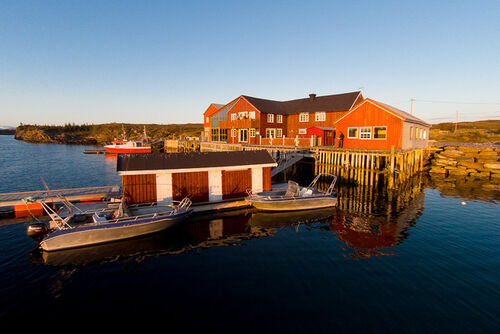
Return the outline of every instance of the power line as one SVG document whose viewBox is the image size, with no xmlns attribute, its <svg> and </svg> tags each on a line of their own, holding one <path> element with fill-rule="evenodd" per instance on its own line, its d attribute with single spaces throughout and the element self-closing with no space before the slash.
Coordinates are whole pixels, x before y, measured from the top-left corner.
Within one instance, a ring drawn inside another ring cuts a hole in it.
<svg viewBox="0 0 500 334">
<path fill-rule="evenodd" d="M 448 101 L 428 100 L 414 99 L 409 100 L 411 101 L 418 102 L 437 103 L 456 104 L 470 104 L 489 105 L 500 105 L 500 102 L 470 102 Z"/>
</svg>

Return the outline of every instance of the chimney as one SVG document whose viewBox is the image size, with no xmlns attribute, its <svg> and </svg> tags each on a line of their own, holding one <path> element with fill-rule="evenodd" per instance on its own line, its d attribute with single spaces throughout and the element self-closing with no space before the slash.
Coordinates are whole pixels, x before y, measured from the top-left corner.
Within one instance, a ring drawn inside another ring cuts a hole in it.
<svg viewBox="0 0 500 334">
<path fill-rule="evenodd" d="M 310 100 L 311 101 L 312 101 L 316 98 L 316 94 L 309 94 Z"/>
</svg>

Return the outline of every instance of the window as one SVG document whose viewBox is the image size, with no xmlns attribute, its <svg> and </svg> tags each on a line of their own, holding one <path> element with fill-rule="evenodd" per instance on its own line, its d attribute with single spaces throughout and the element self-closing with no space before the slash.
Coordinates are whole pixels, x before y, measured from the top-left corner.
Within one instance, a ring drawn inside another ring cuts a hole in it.
<svg viewBox="0 0 500 334">
<path fill-rule="evenodd" d="M 423 137 L 423 129 L 421 128 L 419 128 L 419 139 L 422 139 Z"/>
<path fill-rule="evenodd" d="M 232 113 L 231 116 L 231 121 L 232 121 L 236 120 L 237 116 L 235 113 Z"/>
<path fill-rule="evenodd" d="M 283 121 L 283 115 L 276 115 L 276 122 L 278 123 L 282 123 Z"/>
<path fill-rule="evenodd" d="M 247 119 L 248 117 L 248 112 L 246 111 L 242 112 L 239 112 L 238 115 L 238 119 Z"/>
<path fill-rule="evenodd" d="M 281 128 L 277 128 L 276 131 L 276 136 L 277 138 L 281 138 L 283 136 L 282 131 L 282 129 Z"/>
<path fill-rule="evenodd" d="M 299 134 L 306 134 L 307 133 L 306 129 L 299 129 Z"/>
<path fill-rule="evenodd" d="M 309 120 L 309 113 L 300 113 L 299 116 L 299 122 L 308 122 Z"/>
<path fill-rule="evenodd" d="M 267 122 L 269 123 L 273 123 L 274 121 L 274 114 L 267 114 Z"/>
<path fill-rule="evenodd" d="M 250 137 L 255 137 L 256 133 L 255 128 L 250 128 L 249 134 L 250 132 Z"/>
<path fill-rule="evenodd" d="M 249 111 L 249 119 L 255 119 L 255 111 L 251 111 L 250 113 Z"/>
<path fill-rule="evenodd" d="M 410 139 L 413 139 L 414 137 L 414 128 L 412 127 L 410 127 Z"/>
<path fill-rule="evenodd" d="M 427 132 L 428 131 L 424 130 L 423 135 L 423 139 L 427 139 Z"/>
<path fill-rule="evenodd" d="M 210 122 L 209 117 L 206 117 L 206 123 L 209 123 Z"/>
<path fill-rule="evenodd" d="M 231 129 L 231 137 L 236 137 L 237 135 L 237 129 L 233 129 L 235 128 Z"/>
<path fill-rule="evenodd" d="M 266 137 L 269 138 L 276 138 L 276 129 L 272 128 L 266 128 Z"/>
<path fill-rule="evenodd" d="M 371 139 L 371 127 L 361 127 L 360 130 L 360 134 L 359 138 L 362 139 Z"/>
<path fill-rule="evenodd" d="M 315 115 L 315 121 L 326 121 L 326 113 L 324 112 L 316 112 Z"/>
<path fill-rule="evenodd" d="M 358 138 L 358 128 L 356 127 L 352 127 L 348 128 L 348 138 Z"/>
<path fill-rule="evenodd" d="M 373 138 L 376 139 L 386 139 L 387 137 L 387 127 L 383 126 L 384 127 L 374 127 L 373 130 Z"/>
</svg>

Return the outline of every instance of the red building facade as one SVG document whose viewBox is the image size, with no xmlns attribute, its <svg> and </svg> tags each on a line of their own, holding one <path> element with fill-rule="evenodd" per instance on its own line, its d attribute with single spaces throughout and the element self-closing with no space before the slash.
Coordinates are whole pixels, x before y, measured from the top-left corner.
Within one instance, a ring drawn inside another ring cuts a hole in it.
<svg viewBox="0 0 500 334">
<path fill-rule="evenodd" d="M 342 146 L 346 148 L 389 149 L 393 146 L 397 149 L 412 148 L 426 146 L 430 125 L 415 117 L 395 108 L 370 99 L 365 99 L 359 91 L 355 92 L 317 97 L 315 94 L 310 94 L 309 98 L 286 101 L 278 101 L 263 99 L 242 95 L 225 105 L 211 105 L 204 114 L 205 134 L 210 141 L 244 144 L 300 146 L 339 146 L 339 139 L 341 131 L 343 135 Z"/>
</svg>

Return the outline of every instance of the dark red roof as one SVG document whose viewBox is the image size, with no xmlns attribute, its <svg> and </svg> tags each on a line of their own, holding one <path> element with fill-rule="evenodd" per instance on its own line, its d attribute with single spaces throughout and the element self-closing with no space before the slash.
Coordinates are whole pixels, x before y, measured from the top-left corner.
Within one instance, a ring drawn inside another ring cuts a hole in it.
<svg viewBox="0 0 500 334">
<path fill-rule="evenodd" d="M 283 114 L 283 115 L 296 114 L 303 112 L 335 111 L 347 111 L 351 109 L 361 92 L 359 91 L 354 92 L 323 96 L 319 96 L 287 101 L 277 101 L 258 98 L 242 95 L 246 99 L 262 113 Z"/>
<path fill-rule="evenodd" d="M 253 165 L 264 164 L 277 164 L 271 156 L 266 150 L 254 150 L 250 151 L 209 152 L 164 153 L 139 153 L 119 154 L 117 160 L 117 172 L 130 171 L 161 170 L 186 169 L 196 169 L 201 168 L 224 167 Z"/>
</svg>

